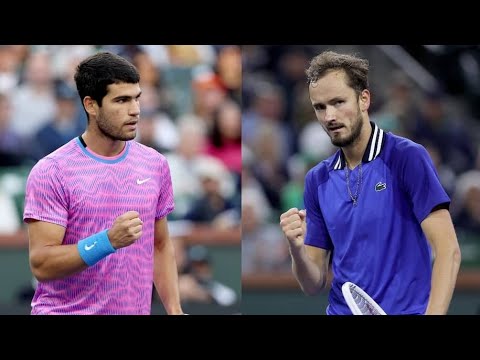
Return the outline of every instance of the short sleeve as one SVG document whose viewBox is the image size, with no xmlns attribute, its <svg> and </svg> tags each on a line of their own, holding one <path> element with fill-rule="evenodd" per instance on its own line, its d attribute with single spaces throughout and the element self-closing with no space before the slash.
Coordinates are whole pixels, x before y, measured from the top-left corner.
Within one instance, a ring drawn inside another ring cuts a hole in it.
<svg viewBox="0 0 480 360">
<path fill-rule="evenodd" d="M 314 180 L 317 173 L 311 170 L 307 174 L 305 180 L 304 202 L 307 215 L 307 228 L 304 244 L 330 250 L 334 247 L 328 232 L 326 226 L 321 210 L 318 197 L 318 182 Z"/>
<path fill-rule="evenodd" d="M 26 186 L 25 203 L 23 219 L 25 221 L 32 219 L 53 223 L 66 227 L 68 219 L 68 198 L 61 179 L 61 172 L 56 162 L 49 159 L 42 159 L 33 167 L 27 179 Z"/>
<path fill-rule="evenodd" d="M 160 160 L 159 179 L 160 189 L 156 212 L 156 220 L 160 219 L 166 216 L 174 210 L 174 203 L 173 190 L 170 170 L 169 165 L 165 157 L 162 156 Z"/>
<path fill-rule="evenodd" d="M 401 155 L 401 162 L 399 178 L 402 180 L 402 185 L 409 197 L 411 202 L 413 211 L 420 224 L 431 212 L 436 206 L 443 205 L 448 208 L 450 203 L 450 199 L 440 182 L 439 177 L 430 156 L 425 148 L 418 144 L 408 145 Z"/>
</svg>

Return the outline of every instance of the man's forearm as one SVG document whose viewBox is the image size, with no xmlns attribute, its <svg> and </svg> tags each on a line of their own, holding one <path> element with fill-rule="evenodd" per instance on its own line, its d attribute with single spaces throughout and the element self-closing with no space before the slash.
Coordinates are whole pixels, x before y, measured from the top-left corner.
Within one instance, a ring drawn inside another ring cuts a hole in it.
<svg viewBox="0 0 480 360">
<path fill-rule="evenodd" d="M 435 259 L 432 274 L 431 290 L 426 315 L 443 315 L 447 314 L 455 286 L 460 265 L 460 252 L 456 249 L 444 254 L 438 254 Z"/>
<path fill-rule="evenodd" d="M 85 270 L 88 266 L 82 259 L 77 249 L 77 244 L 71 245 L 58 245 L 41 247 L 30 251 L 30 263 L 33 275 L 35 276 L 38 281 L 47 281 L 56 279 L 60 279 L 79 272 Z"/>
<path fill-rule="evenodd" d="M 290 247 L 290 252 L 292 259 L 292 270 L 294 275 L 301 287 L 304 293 L 308 295 L 314 295 L 324 288 L 326 283 L 326 273 L 321 271 L 317 265 L 311 260 L 307 254 L 305 246 L 297 248 Z"/>
<path fill-rule="evenodd" d="M 166 312 L 171 315 L 183 313 L 180 303 L 180 299 L 178 285 L 178 274 L 173 246 L 170 241 L 161 248 L 155 247 L 154 262 L 154 282 L 158 293 Z"/>
</svg>

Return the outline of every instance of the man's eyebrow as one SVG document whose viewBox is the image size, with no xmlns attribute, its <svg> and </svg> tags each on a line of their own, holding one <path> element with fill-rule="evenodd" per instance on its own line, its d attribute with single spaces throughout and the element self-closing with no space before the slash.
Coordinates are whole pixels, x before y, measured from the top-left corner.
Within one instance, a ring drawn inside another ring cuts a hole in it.
<svg viewBox="0 0 480 360">
<path fill-rule="evenodd" d="M 326 103 L 332 103 L 336 102 L 340 100 L 344 100 L 344 97 L 339 96 L 335 96 L 327 101 Z M 325 105 L 325 103 L 323 102 L 316 102 L 312 103 L 312 106 Z"/>
<path fill-rule="evenodd" d="M 113 99 L 113 100 L 126 99 L 139 98 L 141 96 L 142 92 L 141 90 L 136 96 L 124 95 L 120 95 L 114 98 Z"/>
</svg>

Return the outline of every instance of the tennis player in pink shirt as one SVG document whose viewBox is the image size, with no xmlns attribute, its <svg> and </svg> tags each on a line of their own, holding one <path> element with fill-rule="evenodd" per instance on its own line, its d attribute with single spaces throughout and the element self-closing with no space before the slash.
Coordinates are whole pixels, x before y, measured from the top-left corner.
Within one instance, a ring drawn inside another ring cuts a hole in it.
<svg viewBox="0 0 480 360">
<path fill-rule="evenodd" d="M 173 246 L 168 233 L 167 216 L 174 208 L 173 193 L 169 167 L 165 157 L 153 149 L 134 141 L 140 114 L 139 99 L 141 94 L 139 73 L 135 67 L 125 59 L 112 53 L 104 52 L 93 55 L 79 64 L 75 76 L 76 86 L 88 118 L 88 124 L 85 132 L 42 159 L 32 168 L 27 181 L 24 220 L 28 224 L 30 265 L 34 275 L 39 281 L 32 302 L 32 314 L 138 314 L 149 315 L 151 311 L 152 289 L 153 283 L 168 314 L 183 314 L 179 299 L 178 278 Z"/>
</svg>

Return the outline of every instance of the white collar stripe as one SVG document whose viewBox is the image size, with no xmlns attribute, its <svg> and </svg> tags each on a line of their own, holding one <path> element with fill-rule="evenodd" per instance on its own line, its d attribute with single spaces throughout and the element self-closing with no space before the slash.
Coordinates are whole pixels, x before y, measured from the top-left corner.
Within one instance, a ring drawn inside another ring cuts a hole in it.
<svg viewBox="0 0 480 360">
<path fill-rule="evenodd" d="M 334 167 L 335 170 L 340 169 L 341 163 L 341 155 L 340 153 L 337 161 Z"/>
<path fill-rule="evenodd" d="M 382 129 L 380 129 L 378 142 L 377 143 L 377 147 L 375 155 L 375 158 L 379 155 L 381 148 L 383 140 L 384 133 Z"/>
<path fill-rule="evenodd" d="M 368 161 L 371 161 L 373 158 L 376 141 L 378 131 L 378 127 L 379 126 L 375 125 L 374 133 L 372 138 L 372 142 L 370 147 L 370 151 L 368 159 Z"/>
</svg>

